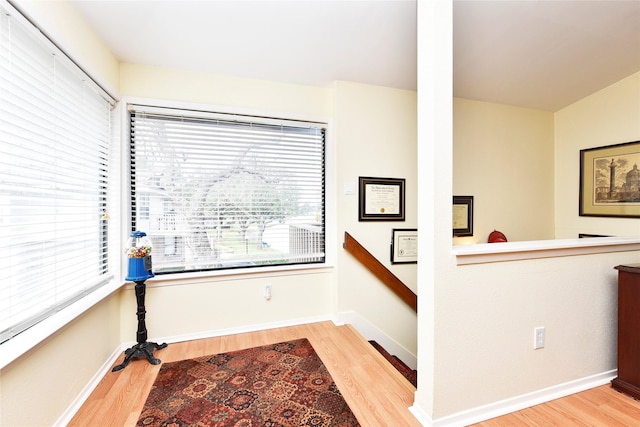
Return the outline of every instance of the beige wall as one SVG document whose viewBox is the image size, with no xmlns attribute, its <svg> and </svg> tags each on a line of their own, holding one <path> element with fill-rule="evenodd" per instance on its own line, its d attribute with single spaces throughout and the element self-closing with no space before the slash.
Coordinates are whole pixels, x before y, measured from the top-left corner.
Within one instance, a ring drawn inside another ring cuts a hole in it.
<svg viewBox="0 0 640 427">
<path fill-rule="evenodd" d="M 39 344 L 20 358 L 0 371 L 0 425 L 9 427 L 50 426 L 57 420 L 99 370 L 118 347 L 121 341 L 119 328 L 120 298 L 117 294 L 103 301 L 45 341 Z"/>
<path fill-rule="evenodd" d="M 179 338 L 194 336 L 215 336 L 228 331 L 259 328 L 260 325 L 270 326 L 299 321 L 316 317 L 327 317 L 335 312 L 334 296 L 335 290 L 335 275 L 330 271 L 313 274 L 281 275 L 253 278 L 247 275 L 243 278 L 220 280 L 203 279 L 197 280 L 178 280 L 167 286 L 155 286 L 151 280 L 147 288 L 146 301 L 147 311 L 146 322 L 150 341 L 157 341 L 166 338 Z M 123 342 L 135 342 L 136 304 L 134 289 L 123 290 L 122 305 L 121 337 Z M 263 286 L 268 283 L 272 285 L 272 299 L 266 300 L 262 297 Z"/>
<path fill-rule="evenodd" d="M 555 113 L 556 166 L 555 199 L 556 209 L 555 214 L 556 238 L 575 238 L 580 233 L 598 234 L 620 236 L 637 236 L 640 232 L 640 220 L 628 218 L 578 217 L 579 165 L 579 150 L 640 140 L 640 71 Z"/>
<path fill-rule="evenodd" d="M 454 244 L 486 243 L 490 232 L 496 229 L 504 233 L 509 241 L 545 240 L 554 238 L 554 156 L 553 113 L 498 104 L 455 98 L 453 106 L 453 159 L 454 170 L 453 189 L 454 195 L 474 195 L 474 237 L 454 238 Z"/>
<path fill-rule="evenodd" d="M 147 297 L 148 301 L 147 325 L 154 337 L 172 337 L 245 327 L 330 314 L 335 312 L 335 273 L 329 269 L 316 274 L 304 275 L 273 275 L 257 278 L 245 275 L 241 277 L 171 281 L 168 286 L 153 280 L 148 281 Z M 327 89 L 260 81 L 130 64 L 122 64 L 120 73 L 121 91 L 127 97 L 136 97 L 228 108 L 239 108 L 243 111 L 297 118 L 312 118 L 316 120 L 331 120 L 333 91 Z M 132 289 L 128 289 L 123 299 L 122 314 L 122 332 L 124 341 L 134 340 L 134 333 L 128 325 L 135 325 L 135 299 Z M 273 299 L 266 301 L 262 296 L 263 285 L 272 284 Z"/>
<path fill-rule="evenodd" d="M 331 119 L 333 96 L 331 89 L 246 79 L 217 75 L 209 75 L 202 73 L 123 63 L 120 67 L 120 90 L 122 94 L 131 97 L 144 97 L 162 100 L 179 101 L 240 109 L 312 117 L 316 119 Z"/>
<path fill-rule="evenodd" d="M 640 140 L 640 73 L 636 73 L 555 113 L 456 98 L 453 109 L 454 130 L 453 134 L 454 172 L 453 187 L 455 195 L 474 195 L 474 237 L 454 238 L 454 244 L 485 243 L 492 229 L 502 230 L 511 241 L 520 241 L 577 238 L 579 233 L 625 236 L 637 235 L 640 231 L 640 224 L 633 219 L 579 217 L 578 212 L 579 174 L 579 151 L 584 149 Z"/>
<path fill-rule="evenodd" d="M 450 255 L 440 254 L 437 263 L 448 266 L 441 269 L 436 287 L 434 377 L 434 420 L 486 405 L 500 405 L 502 401 L 616 370 L 616 280 L 615 265 L 638 261 L 637 251 L 610 254 L 575 256 L 523 261 L 457 266 Z M 546 327 L 546 343 L 543 349 L 533 350 L 534 327 Z"/>
<path fill-rule="evenodd" d="M 417 224 L 416 93 L 412 91 L 404 91 L 339 81 L 335 86 L 335 112 L 337 183 L 337 233 L 338 245 L 343 242 L 345 232 L 349 233 L 411 289 L 417 293 L 417 270 L 415 264 L 390 264 L 390 243 L 393 229 L 408 229 L 417 228 Z M 355 311 L 397 342 L 412 354 L 416 354 L 417 346 L 416 313 L 392 294 L 348 253 L 340 248 L 338 254 L 338 311 Z M 358 222 L 358 177 L 404 178 L 406 186 L 406 221 Z M 344 184 L 356 186 L 355 195 L 344 194 Z"/>
<path fill-rule="evenodd" d="M 173 282 L 169 287 L 154 287 L 152 282 L 147 295 L 154 310 L 149 310 L 147 324 L 155 336 L 171 336 L 304 318 L 355 311 L 381 330 L 412 354 L 416 351 L 416 315 L 341 249 L 344 231 L 349 231 L 412 288 L 416 288 L 416 265 L 390 265 L 389 252 L 392 227 L 415 228 L 417 216 L 415 150 L 415 92 L 338 81 L 330 88 L 318 88 L 248 80 L 128 64 L 123 64 L 120 77 L 122 93 L 130 96 L 199 103 L 216 106 L 234 107 L 297 118 L 309 117 L 331 121 L 332 127 L 329 143 L 327 219 L 330 234 L 328 243 L 339 262 L 336 270 L 301 276 L 205 280 Z M 407 181 L 406 222 L 358 223 L 357 176 L 404 177 Z M 123 334 L 133 321 L 136 301 L 131 295 L 123 301 Z M 274 296 L 269 302 L 262 299 L 262 288 L 265 283 L 272 283 Z M 343 195 L 344 183 L 356 185 L 356 195 Z M 180 312 L 181 316 L 166 316 L 172 312 Z"/>
</svg>

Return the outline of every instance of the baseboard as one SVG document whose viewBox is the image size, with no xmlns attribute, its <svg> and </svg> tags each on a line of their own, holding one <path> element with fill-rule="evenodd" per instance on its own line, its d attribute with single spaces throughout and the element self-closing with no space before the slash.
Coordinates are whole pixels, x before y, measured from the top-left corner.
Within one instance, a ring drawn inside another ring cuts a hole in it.
<svg viewBox="0 0 640 427">
<path fill-rule="evenodd" d="M 433 421 L 430 425 L 434 427 L 461 427 L 476 423 L 500 416 L 583 391 L 609 383 L 617 374 L 617 370 L 609 371 L 561 384 L 486 405 L 438 419 Z"/>
<path fill-rule="evenodd" d="M 352 325 L 362 336 L 368 340 L 375 340 L 391 354 L 396 356 L 412 369 L 416 370 L 417 364 L 417 357 L 402 346 L 356 312 L 351 311 L 349 312 L 342 312 L 338 313 L 338 321 L 341 323 L 347 323 Z"/>
<path fill-rule="evenodd" d="M 327 315 L 325 316 L 319 316 L 267 323 L 258 324 L 224 329 L 213 330 L 196 333 L 156 338 L 150 338 L 148 341 L 162 343 L 173 343 L 201 339 L 230 335 L 291 326 L 328 321 L 338 324 L 338 321 L 333 316 Z M 127 349 L 136 344 L 136 342 L 130 342 L 126 343 L 122 343 L 114 351 L 74 400 L 53 425 L 53 427 L 62 427 L 66 426 L 95 389 L 103 378 L 109 373 L 113 365 L 123 353 Z"/>
<path fill-rule="evenodd" d="M 331 321 L 336 323 L 333 317 L 329 315 L 324 315 L 320 316 L 292 319 L 267 323 L 263 323 L 223 329 L 210 330 L 201 332 L 179 335 L 155 338 L 149 341 L 161 343 L 172 343 L 189 341 L 244 333 L 293 326 L 326 321 Z"/>
<path fill-rule="evenodd" d="M 433 427 L 433 422 L 430 416 L 418 405 L 414 403 L 415 404 L 408 408 L 412 414 L 420 423 L 424 427 Z"/>
</svg>

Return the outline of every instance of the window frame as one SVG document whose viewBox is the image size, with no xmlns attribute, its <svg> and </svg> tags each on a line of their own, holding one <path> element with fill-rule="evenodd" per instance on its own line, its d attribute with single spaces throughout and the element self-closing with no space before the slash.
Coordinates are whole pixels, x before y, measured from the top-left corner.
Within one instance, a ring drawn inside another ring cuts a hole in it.
<svg viewBox="0 0 640 427">
<path fill-rule="evenodd" d="M 134 105 L 139 105 L 162 109 L 187 110 L 191 112 L 202 112 L 206 116 L 213 114 L 262 117 L 301 122 L 314 122 L 323 124 L 325 128 L 325 192 L 324 197 L 325 225 L 325 259 L 323 263 L 270 265 L 241 268 L 209 270 L 158 274 L 146 281 L 147 287 L 172 286 L 176 285 L 214 281 L 235 280 L 262 277 L 276 277 L 332 271 L 336 266 L 338 237 L 336 233 L 337 227 L 337 219 L 335 213 L 336 200 L 335 181 L 335 157 L 332 136 L 332 120 L 326 117 L 315 116 L 293 112 L 284 113 L 250 108 L 142 97 L 124 96 L 121 101 L 122 151 L 123 170 L 122 181 L 123 243 L 132 231 L 131 202 L 130 192 L 131 172 L 129 153 L 131 148 L 129 110 Z M 123 257 L 121 264 L 122 272 L 126 271 L 126 259 Z M 134 288 L 130 283 L 127 288 Z"/>
</svg>

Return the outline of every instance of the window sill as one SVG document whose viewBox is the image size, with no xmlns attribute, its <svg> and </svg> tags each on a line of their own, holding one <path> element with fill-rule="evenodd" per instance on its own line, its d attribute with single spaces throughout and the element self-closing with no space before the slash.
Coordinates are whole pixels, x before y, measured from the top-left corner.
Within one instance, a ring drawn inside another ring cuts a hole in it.
<svg viewBox="0 0 640 427">
<path fill-rule="evenodd" d="M 556 257 L 640 250 L 640 237 L 603 237 L 601 238 L 587 238 L 517 242 L 491 243 L 453 246 L 453 253 L 456 257 L 456 265 L 463 265 L 487 263 Z"/>
<path fill-rule="evenodd" d="M 5 367 L 20 357 L 77 318 L 121 287 L 122 283 L 112 279 L 111 282 L 92 292 L 83 298 L 72 304 L 55 314 L 43 320 L 30 328 L 1 344 L 0 345 L 0 369 Z"/>
<path fill-rule="evenodd" d="M 241 269 L 236 269 L 183 273 L 161 274 L 154 277 L 146 281 L 146 287 L 156 287 L 182 285 L 186 283 L 190 284 L 217 281 L 245 280 L 250 278 L 291 276 L 292 275 L 327 273 L 333 271 L 333 266 L 328 264 L 310 264 L 306 265 L 280 266 Z M 133 289 L 134 283 L 127 283 L 126 289 Z"/>
</svg>

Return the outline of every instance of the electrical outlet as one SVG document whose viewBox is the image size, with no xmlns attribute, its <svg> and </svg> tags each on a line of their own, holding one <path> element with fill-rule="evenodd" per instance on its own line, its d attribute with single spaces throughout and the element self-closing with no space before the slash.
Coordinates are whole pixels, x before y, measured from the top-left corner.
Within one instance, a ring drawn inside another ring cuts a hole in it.
<svg viewBox="0 0 640 427">
<path fill-rule="evenodd" d="M 544 347 L 545 343 L 545 328 L 543 327 L 538 327 L 534 328 L 534 349 L 539 349 Z"/>
<path fill-rule="evenodd" d="M 264 287 L 263 291 L 263 295 L 264 299 L 269 300 L 271 299 L 272 295 L 272 289 L 271 284 L 265 284 Z"/>
</svg>

